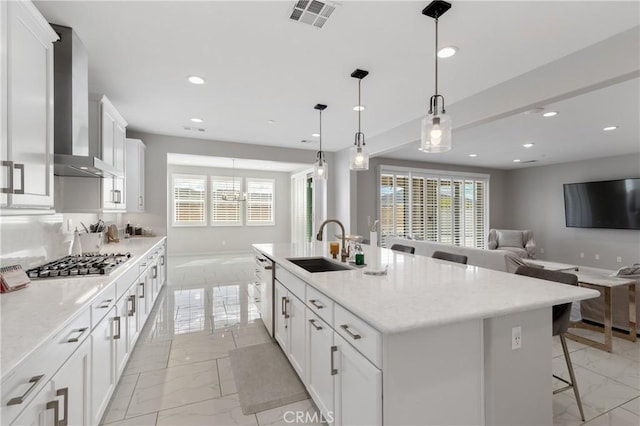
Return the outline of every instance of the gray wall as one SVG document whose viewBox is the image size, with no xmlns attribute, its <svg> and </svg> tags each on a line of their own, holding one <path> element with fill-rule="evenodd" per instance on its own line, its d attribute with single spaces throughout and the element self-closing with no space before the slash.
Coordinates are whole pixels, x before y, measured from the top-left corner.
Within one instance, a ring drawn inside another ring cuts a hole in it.
<svg viewBox="0 0 640 426">
<path fill-rule="evenodd" d="M 357 235 L 368 235 L 367 217 L 378 218 L 379 214 L 377 205 L 379 188 L 378 175 L 380 165 L 391 165 L 423 169 L 446 170 L 461 172 L 483 173 L 490 175 L 490 198 L 489 215 L 490 227 L 499 228 L 505 226 L 505 200 L 504 196 L 507 171 L 502 170 L 453 165 L 414 161 L 406 161 L 380 157 L 370 158 L 369 171 L 358 172 L 356 197 L 357 201 Z"/>
<path fill-rule="evenodd" d="M 275 226 L 209 226 L 187 227 L 174 227 L 169 223 L 167 230 L 167 235 L 169 243 L 168 248 L 170 254 L 199 254 L 235 251 L 250 251 L 252 243 L 285 242 L 290 241 L 290 213 L 291 209 L 290 196 L 290 174 L 262 171 L 235 169 L 235 177 L 267 178 L 275 180 Z M 232 169 L 168 165 L 167 170 L 170 178 L 172 173 L 193 174 L 212 176 L 233 176 Z M 167 196 L 170 200 L 170 186 L 167 185 Z M 245 208 L 242 209 L 243 223 L 245 222 Z"/>
<path fill-rule="evenodd" d="M 567 228 L 565 224 L 563 189 L 563 183 L 570 183 L 636 177 L 640 177 L 640 153 L 624 156 L 612 157 L 517 170 L 508 172 L 507 176 L 504 200 L 506 201 L 504 226 L 514 229 L 529 229 L 533 230 L 538 249 L 538 258 L 580 265 L 610 269 L 616 269 L 623 265 L 640 262 L 640 231 L 630 230 Z M 622 263 L 617 262 L 617 256 L 622 256 Z M 492 187 L 491 198 L 495 194 Z M 544 249 L 544 253 L 540 253 L 539 248 Z M 584 258 L 580 257 L 580 253 L 584 253 Z M 594 259 L 599 254 L 599 260 Z"/>
</svg>

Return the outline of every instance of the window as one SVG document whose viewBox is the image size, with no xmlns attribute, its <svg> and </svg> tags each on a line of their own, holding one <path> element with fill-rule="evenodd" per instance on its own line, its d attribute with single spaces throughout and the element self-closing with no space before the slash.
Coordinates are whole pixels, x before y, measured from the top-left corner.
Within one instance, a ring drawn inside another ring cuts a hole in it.
<svg viewBox="0 0 640 426">
<path fill-rule="evenodd" d="M 206 182 L 206 177 L 197 175 L 179 175 L 175 174 L 172 176 L 173 206 L 173 226 L 202 226 L 206 225 L 205 206 Z"/>
<path fill-rule="evenodd" d="M 275 181 L 271 179 L 257 179 L 247 178 L 246 222 L 247 225 L 274 225 L 274 193 Z"/>
<path fill-rule="evenodd" d="M 381 235 L 383 243 L 386 236 L 397 236 L 408 237 L 418 240 L 434 241 L 461 246 L 481 248 L 485 247 L 488 218 L 488 193 L 489 175 L 463 173 L 450 173 L 417 169 L 382 167 L 380 178 L 380 203 Z"/>
<path fill-rule="evenodd" d="M 224 177 L 211 177 L 211 226 L 238 226 L 242 225 L 241 220 L 241 205 L 242 201 L 237 201 L 233 199 L 226 199 L 241 191 L 242 178 Z"/>
</svg>

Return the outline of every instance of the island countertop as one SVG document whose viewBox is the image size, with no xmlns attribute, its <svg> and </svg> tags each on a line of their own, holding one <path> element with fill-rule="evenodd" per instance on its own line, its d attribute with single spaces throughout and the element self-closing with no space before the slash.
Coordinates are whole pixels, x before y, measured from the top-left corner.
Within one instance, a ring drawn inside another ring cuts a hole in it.
<svg viewBox="0 0 640 426">
<path fill-rule="evenodd" d="M 365 262 L 370 263 L 375 255 L 383 267 L 388 265 L 388 275 L 378 276 L 366 275 L 361 268 L 344 271 L 311 273 L 290 262 L 287 258 L 314 257 L 330 257 L 328 243 L 275 243 L 271 244 L 253 244 L 254 248 L 273 260 L 280 266 L 303 280 L 364 320 L 384 334 L 392 334 L 425 327 L 432 327 L 475 319 L 483 319 L 548 307 L 559 304 L 598 297 L 597 291 L 581 287 L 566 285 L 469 265 L 465 265 L 364 245 Z"/>
</svg>

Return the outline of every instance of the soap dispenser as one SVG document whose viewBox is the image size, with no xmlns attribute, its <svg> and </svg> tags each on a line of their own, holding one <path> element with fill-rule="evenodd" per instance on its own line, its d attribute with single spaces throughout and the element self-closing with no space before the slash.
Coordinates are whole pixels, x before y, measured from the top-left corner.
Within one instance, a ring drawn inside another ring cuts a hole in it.
<svg viewBox="0 0 640 426">
<path fill-rule="evenodd" d="M 78 229 L 76 228 L 74 233 L 74 237 L 71 248 L 71 255 L 78 255 L 82 254 L 82 249 Z"/>
</svg>

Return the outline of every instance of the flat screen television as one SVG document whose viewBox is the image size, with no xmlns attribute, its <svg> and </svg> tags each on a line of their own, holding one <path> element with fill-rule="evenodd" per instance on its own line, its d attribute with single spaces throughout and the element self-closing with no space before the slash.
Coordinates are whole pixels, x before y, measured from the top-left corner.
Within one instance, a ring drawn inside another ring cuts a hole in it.
<svg viewBox="0 0 640 426">
<path fill-rule="evenodd" d="M 640 178 L 625 179 L 605 181 L 564 184 L 565 221 L 567 227 L 590 228 L 629 229 L 640 230 Z"/>
</svg>

